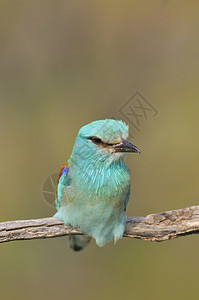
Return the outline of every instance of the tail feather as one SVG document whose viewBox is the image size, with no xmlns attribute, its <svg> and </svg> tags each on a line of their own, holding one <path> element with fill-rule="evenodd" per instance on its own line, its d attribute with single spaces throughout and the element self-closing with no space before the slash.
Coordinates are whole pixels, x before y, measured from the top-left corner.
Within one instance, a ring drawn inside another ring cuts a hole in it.
<svg viewBox="0 0 199 300">
<path fill-rule="evenodd" d="M 69 237 L 69 247 L 75 251 L 79 251 L 85 248 L 89 243 L 91 239 L 91 237 L 87 236 L 76 235 L 72 235 L 70 236 Z"/>
</svg>

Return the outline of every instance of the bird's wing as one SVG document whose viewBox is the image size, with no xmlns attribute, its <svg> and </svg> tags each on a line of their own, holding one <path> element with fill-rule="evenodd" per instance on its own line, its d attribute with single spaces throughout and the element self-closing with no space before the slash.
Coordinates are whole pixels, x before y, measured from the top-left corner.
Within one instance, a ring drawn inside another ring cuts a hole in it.
<svg viewBox="0 0 199 300">
<path fill-rule="evenodd" d="M 124 203 L 124 211 L 126 212 L 128 204 L 130 197 L 131 186 L 129 184 L 129 190 Z"/>
<path fill-rule="evenodd" d="M 63 199 L 64 196 L 66 191 L 66 187 L 69 186 L 70 182 L 69 175 L 69 166 L 67 162 L 62 166 L 62 167 L 59 173 L 59 174 L 56 187 L 55 203 L 57 210 L 61 207 Z"/>
</svg>

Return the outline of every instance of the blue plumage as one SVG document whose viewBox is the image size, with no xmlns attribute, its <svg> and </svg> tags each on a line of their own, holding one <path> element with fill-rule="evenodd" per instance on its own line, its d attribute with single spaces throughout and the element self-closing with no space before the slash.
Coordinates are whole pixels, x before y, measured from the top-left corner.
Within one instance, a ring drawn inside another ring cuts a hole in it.
<svg viewBox="0 0 199 300">
<path fill-rule="evenodd" d="M 65 166 L 62 172 L 61 176 L 64 175 L 68 174 L 69 170 L 69 169 L 66 165 L 66 168 Z"/>
<path fill-rule="evenodd" d="M 58 180 L 56 198 L 56 206 L 58 211 L 54 216 L 63 220 L 65 224 L 80 228 L 87 236 L 70 236 L 70 247 L 76 250 L 80 250 L 88 244 L 90 237 L 94 238 L 99 246 L 102 246 L 114 238 L 115 242 L 123 236 L 126 220 L 126 211 L 130 195 L 130 172 L 124 161 L 125 153 L 130 152 L 139 152 L 138 148 L 126 140 L 128 133 L 128 127 L 124 122 L 111 119 L 93 122 L 81 128 L 77 136 L 71 156 L 68 162 L 62 168 Z"/>
</svg>

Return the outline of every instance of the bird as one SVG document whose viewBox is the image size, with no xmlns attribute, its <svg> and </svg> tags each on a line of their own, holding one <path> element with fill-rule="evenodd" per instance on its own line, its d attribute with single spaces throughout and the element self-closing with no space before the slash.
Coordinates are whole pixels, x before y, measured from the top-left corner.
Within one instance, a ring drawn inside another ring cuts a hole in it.
<svg viewBox="0 0 199 300">
<path fill-rule="evenodd" d="M 130 196 L 131 184 L 131 178 L 130 171 L 125 162 L 126 153 L 140 153 L 140 150 L 133 144 L 127 140 L 129 128 L 123 120 L 108 119 L 94 121 L 81 127 L 76 138 L 70 158 L 62 167 L 59 173 L 56 189 L 55 202 L 57 213 L 53 216 L 63 221 L 65 225 L 69 225 L 79 229 L 84 235 L 73 235 L 69 236 L 69 247 L 75 251 L 79 251 L 85 248 L 93 237 L 97 245 L 101 247 L 112 240 L 115 242 L 123 236 L 125 230 L 126 218 L 126 212 Z"/>
</svg>

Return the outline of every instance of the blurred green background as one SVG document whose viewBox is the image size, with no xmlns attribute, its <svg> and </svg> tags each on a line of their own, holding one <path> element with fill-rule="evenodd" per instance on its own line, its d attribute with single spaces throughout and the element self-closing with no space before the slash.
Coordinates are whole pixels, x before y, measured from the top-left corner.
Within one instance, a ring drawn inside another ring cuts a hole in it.
<svg viewBox="0 0 199 300">
<path fill-rule="evenodd" d="M 141 155 L 130 155 L 127 160 L 133 176 L 132 195 L 128 210 L 128 216 L 133 216 L 180 208 L 198 204 L 199 158 L 198 120 L 199 116 L 199 3 L 195 1 L 87 1 L 54 1 L 50 0 L 36 1 L 2 1 L 0 3 L 0 174 L 1 207 L 0 212 L 0 221 L 45 217 L 53 215 L 56 210 L 44 202 L 41 195 L 41 187 L 46 177 L 58 171 L 63 162 L 69 158 L 77 132 L 81 126 L 94 120 L 111 117 L 122 118 L 119 110 L 131 94 L 138 91 L 158 110 L 158 114 L 142 122 L 140 132 L 131 132 L 136 135 L 133 141 L 141 150 Z M 198 260 L 199 236 L 189 236 L 161 243 L 156 243 L 124 238 L 115 245 L 111 243 L 102 248 L 97 247 L 94 242 L 82 253 L 75 253 L 67 248 L 67 238 L 14 242 L 0 245 L 0 281 L 1 299 L 59 299 L 117 299 L 198 299 L 199 258 Z"/>
</svg>

